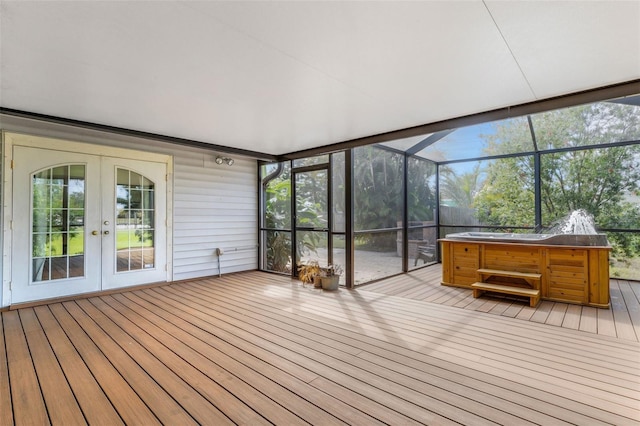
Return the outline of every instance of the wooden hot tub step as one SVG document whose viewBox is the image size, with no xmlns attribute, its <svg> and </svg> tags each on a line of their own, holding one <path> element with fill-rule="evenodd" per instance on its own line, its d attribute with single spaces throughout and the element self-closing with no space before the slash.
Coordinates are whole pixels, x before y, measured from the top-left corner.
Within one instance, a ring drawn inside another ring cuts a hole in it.
<svg viewBox="0 0 640 426">
<path fill-rule="evenodd" d="M 536 289 L 517 287 L 492 283 L 476 282 L 471 285 L 474 298 L 476 298 L 486 291 L 528 297 L 530 300 L 530 307 L 536 307 L 540 300 L 540 290 Z"/>
<path fill-rule="evenodd" d="M 527 279 L 540 280 L 543 274 L 537 273 L 527 273 L 514 271 L 510 271 L 490 269 L 478 269 L 477 272 L 483 275 L 489 276 L 490 275 L 507 277 L 522 278 Z"/>
</svg>

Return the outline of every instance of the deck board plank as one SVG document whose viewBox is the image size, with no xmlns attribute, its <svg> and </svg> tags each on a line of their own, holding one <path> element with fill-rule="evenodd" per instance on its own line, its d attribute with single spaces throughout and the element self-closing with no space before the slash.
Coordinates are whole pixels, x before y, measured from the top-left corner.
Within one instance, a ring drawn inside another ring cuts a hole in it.
<svg viewBox="0 0 640 426">
<path fill-rule="evenodd" d="M 618 314 L 621 303 L 598 321 L 599 309 L 550 302 L 541 312 L 508 299 L 472 298 L 468 290 L 440 285 L 439 266 L 420 269 L 354 290 L 323 291 L 283 276 L 254 271 L 183 282 L 12 311 L 2 312 L 0 340 L 6 352 L 6 375 L 2 373 L 2 351 L 0 347 L 0 391 L 8 388 L 12 399 L 1 403 L 16 417 L 7 419 L 7 424 L 33 424 L 32 412 L 10 405 L 20 401 L 19 393 L 29 392 L 29 408 L 40 399 L 55 420 L 56 403 L 48 396 L 51 383 L 64 383 L 77 398 L 75 406 L 64 389 L 60 401 L 70 402 L 64 409 L 77 412 L 79 406 L 88 424 L 226 423 L 325 424 L 630 424 L 640 423 L 640 371 L 637 367 L 640 343 L 627 332 L 635 329 L 638 284 L 619 279 L 616 287 L 628 313 L 626 330 L 613 336 L 597 334 L 599 327 L 607 328 L 606 319 L 617 331 L 626 320 Z M 99 422 L 99 407 L 104 407 L 105 421 Z M 38 424 L 50 422 L 46 416 Z"/>
<path fill-rule="evenodd" d="M 466 353 L 466 351 L 462 351 L 456 354 L 459 356 L 461 356 Z M 593 383 L 589 383 L 589 387 L 588 385 L 585 389 L 589 389 L 591 385 L 595 384 Z M 533 354 L 537 353 L 536 352 L 535 349 L 532 353 Z M 572 362 L 572 360 L 567 361 L 570 362 Z M 592 402 L 595 403 L 596 403 L 596 401 Z M 581 348 L 578 350 L 582 350 Z M 509 345 L 506 346 L 509 347 Z M 450 353 L 449 356 L 451 355 Z M 361 325 L 360 327 L 362 327 Z M 631 386 L 633 386 L 632 384 Z M 569 392 L 571 392 L 570 390 Z M 631 366 L 631 363 L 630 364 Z"/>
<path fill-rule="evenodd" d="M 640 303 L 636 297 L 634 292 L 630 283 L 625 281 L 626 282 L 619 282 L 619 286 L 632 324 L 636 335 L 636 339 L 640 341 Z"/>
<path fill-rule="evenodd" d="M 237 360 L 241 352 L 228 346 L 224 352 L 209 344 L 210 336 L 195 337 L 179 327 L 151 315 L 143 316 L 138 313 L 142 311 L 129 309 L 111 297 L 95 301 L 104 312 L 119 322 L 126 317 L 167 348 L 171 347 L 177 354 L 195 368 L 224 385 L 227 390 L 242 401 L 248 401 L 251 394 L 252 408 L 257 413 L 269 413 L 268 421 L 277 424 L 295 423 L 302 419 L 311 423 L 329 423 L 337 421 L 331 414 L 309 403 L 285 387 L 265 376 L 255 374 L 255 370 Z M 240 423 L 255 423 L 257 418 L 233 419 Z M 230 416 L 240 409 L 237 407 L 229 407 Z M 183 370 L 189 366 L 175 365 L 179 369 Z M 165 353 L 162 348 L 158 348 L 155 353 Z M 145 339 L 143 343 L 146 348 L 149 339 Z M 288 402 L 292 408 L 286 409 Z M 194 381 L 188 378 L 188 382 Z"/>
<path fill-rule="evenodd" d="M 4 317 L 0 315 L 0 424 L 5 425 L 13 424 L 13 410 L 11 400 L 11 394 L 9 378 L 9 373 L 7 361 L 6 345 L 4 335 Z"/>
<path fill-rule="evenodd" d="M 144 423 L 150 425 L 161 423 L 151 410 L 140 398 L 111 362 L 111 352 L 103 353 L 75 319 L 62 304 L 53 304 L 50 308 L 57 321 L 61 324 L 69 338 L 124 422 L 128 424 Z"/>
<path fill-rule="evenodd" d="M 212 383 L 205 387 L 200 384 L 207 381 L 202 373 L 193 367 L 188 358 L 182 359 L 166 347 L 161 344 L 136 324 L 136 318 L 128 318 L 118 315 L 116 311 L 109 308 L 104 301 L 108 296 L 104 298 L 94 298 L 80 302 L 81 308 L 87 312 L 131 358 L 135 359 L 140 366 L 149 375 L 153 375 L 154 379 L 167 395 L 180 405 L 171 409 L 171 414 L 177 418 L 173 421 L 190 422 L 214 421 L 220 424 L 227 424 L 233 421 L 251 421 L 259 424 L 263 419 L 235 398 L 229 395 L 225 388 Z M 226 415 L 217 408 L 214 402 L 228 406 L 236 417 Z M 182 343 L 176 340 L 175 347 L 181 347 Z M 166 397 L 160 393 L 159 397 Z M 215 395 L 212 402 L 211 395 Z M 181 416 L 185 420 L 178 420 Z"/>
<path fill-rule="evenodd" d="M 551 309 L 550 313 L 545 322 L 546 324 L 551 325 L 558 326 L 562 326 L 567 309 L 568 305 L 563 303 L 555 303 Z"/>
<path fill-rule="evenodd" d="M 103 424 L 114 425 L 123 424 L 122 420 L 106 396 L 82 358 L 75 349 L 64 331 L 57 322 L 47 306 L 33 308 L 51 345 L 52 349 L 55 353 L 66 378 L 70 385 L 88 423 L 93 424 Z"/>
<path fill-rule="evenodd" d="M 53 424 L 72 424 L 76 425 L 87 424 L 74 395 L 38 320 L 33 309 L 22 309 L 19 313 L 37 376 L 50 419 Z"/>
<path fill-rule="evenodd" d="M 574 392 L 570 389 L 567 390 L 568 394 L 572 394 L 570 393 Z M 582 350 L 582 346 L 579 347 L 581 348 L 576 350 Z M 449 357 L 451 356 L 447 357 L 447 358 L 451 358 Z M 389 299 L 384 299 L 387 300 Z M 595 402 L 594 400 L 593 402 Z"/>
<path fill-rule="evenodd" d="M 18 312 L 11 311 L 3 313 L 3 325 L 5 329 L 7 360 L 14 418 L 15 424 L 32 425 L 49 424 L 49 418 L 27 343 Z"/>
<path fill-rule="evenodd" d="M 353 355 L 348 354 L 350 350 L 347 345 L 342 345 L 323 339 L 322 343 L 314 340 L 314 336 L 307 333 L 299 335 L 299 327 L 294 324 L 283 326 L 281 319 L 272 319 L 260 314 L 261 308 L 256 306 L 258 313 L 252 313 L 245 307 L 239 306 L 228 298 L 222 297 L 218 300 L 203 296 L 202 290 L 196 292 L 190 289 L 180 289 L 179 293 L 174 293 L 174 297 L 183 299 L 188 298 L 191 302 L 204 304 L 200 307 L 213 315 L 223 312 L 226 319 L 235 317 L 234 325 L 249 330 L 261 329 L 261 333 L 275 332 L 279 337 L 287 340 L 287 347 L 295 351 L 306 359 L 312 360 L 325 359 L 317 368 L 321 368 L 321 375 L 328 378 L 344 379 L 350 376 L 349 386 L 356 388 L 372 397 L 380 393 L 380 389 L 389 390 L 384 399 L 389 407 L 420 421 L 437 422 L 447 422 L 447 416 L 432 411 L 436 407 L 447 412 L 451 416 L 481 421 L 477 416 L 467 412 L 448 412 L 450 407 L 429 395 L 419 393 L 394 383 L 395 376 L 391 379 L 380 376 L 373 372 L 355 368 L 352 363 L 339 357 L 341 353 L 353 360 Z M 178 292 L 178 289 L 167 289 L 168 292 Z M 214 310 L 206 306 L 215 306 Z M 323 364 L 329 364 L 329 369 Z M 379 390 L 374 391 L 371 386 Z"/>
<path fill-rule="evenodd" d="M 597 309 L 597 326 L 598 334 L 606 335 L 608 336 L 617 337 L 616 329 L 614 320 L 613 311 L 610 309 Z"/>
<path fill-rule="evenodd" d="M 317 358 L 311 358 L 303 354 L 299 354 L 271 341 L 266 339 L 263 333 L 257 335 L 249 331 L 244 331 L 233 322 L 226 322 L 211 313 L 207 313 L 206 308 L 194 309 L 195 302 L 185 300 L 174 294 L 153 290 L 136 295 L 159 306 L 164 307 L 181 318 L 192 322 L 196 327 L 211 331 L 225 341 L 233 342 L 234 346 L 241 347 L 246 352 L 260 358 L 290 374 L 294 374 L 301 379 L 307 380 L 311 383 L 317 383 L 319 371 L 323 366 L 318 364 Z M 361 407 L 362 411 L 390 424 L 397 424 L 410 423 L 410 419 L 392 411 L 370 399 L 365 398 L 366 404 Z M 357 404 L 362 402 L 358 398 L 359 394 L 352 392 L 352 385 L 347 388 L 339 386 L 340 391 L 349 395 L 351 399 L 356 399 L 356 403 L 350 403 L 360 409 Z M 327 403 L 338 408 L 342 407 L 340 403 L 333 405 L 335 401 L 331 397 Z M 307 373 L 300 375 L 299 371 L 302 366 Z M 315 394 L 310 395 L 315 398 Z"/>
<path fill-rule="evenodd" d="M 582 312 L 582 306 L 578 305 L 568 305 L 564 318 L 562 322 L 562 327 L 571 329 L 578 330 L 580 325 L 580 319 Z"/>
<path fill-rule="evenodd" d="M 626 305 L 618 280 L 612 280 L 612 284 L 610 288 L 610 303 L 617 337 L 630 340 L 637 340 L 637 338 L 635 330 L 631 320 L 630 311 Z"/>
</svg>

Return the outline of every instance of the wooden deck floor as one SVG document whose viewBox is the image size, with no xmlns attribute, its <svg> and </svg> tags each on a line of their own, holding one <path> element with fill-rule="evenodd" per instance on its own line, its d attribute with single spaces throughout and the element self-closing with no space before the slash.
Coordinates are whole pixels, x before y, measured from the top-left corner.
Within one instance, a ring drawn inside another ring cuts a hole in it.
<svg viewBox="0 0 640 426">
<path fill-rule="evenodd" d="M 246 273 L 3 312 L 0 343 L 0 424 L 197 424 L 393 424 L 510 424 L 634 424 L 640 421 L 640 374 L 638 367 L 640 344 L 633 341 L 410 299 L 366 290 L 324 292 L 280 276 L 257 272 Z"/>
<path fill-rule="evenodd" d="M 501 298 L 485 295 L 477 299 L 473 298 L 471 290 L 441 285 L 441 265 L 437 264 L 416 271 L 361 287 L 364 290 L 406 298 L 514 318 L 619 338 L 636 342 L 640 341 L 640 282 L 615 279 L 610 280 L 611 309 L 604 309 L 547 301 L 543 301 L 535 308 L 529 307 L 528 298 L 523 301 L 515 298 Z"/>
</svg>

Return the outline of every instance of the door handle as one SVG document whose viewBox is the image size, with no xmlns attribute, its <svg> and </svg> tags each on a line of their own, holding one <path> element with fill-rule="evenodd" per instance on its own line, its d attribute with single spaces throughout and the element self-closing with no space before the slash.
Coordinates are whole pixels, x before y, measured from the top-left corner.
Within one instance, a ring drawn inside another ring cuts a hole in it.
<svg viewBox="0 0 640 426">
<path fill-rule="evenodd" d="M 96 235 L 98 235 L 98 231 L 95 230 L 90 233 L 95 236 Z"/>
<path fill-rule="evenodd" d="M 109 233 L 108 229 L 107 231 L 106 229 L 103 233 L 104 235 L 108 235 Z"/>
</svg>

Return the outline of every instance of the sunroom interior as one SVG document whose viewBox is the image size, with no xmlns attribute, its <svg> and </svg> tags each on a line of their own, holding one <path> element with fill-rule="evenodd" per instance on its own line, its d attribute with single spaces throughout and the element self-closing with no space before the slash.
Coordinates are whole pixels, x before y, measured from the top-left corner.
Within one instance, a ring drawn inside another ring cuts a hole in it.
<svg viewBox="0 0 640 426">
<path fill-rule="evenodd" d="M 640 422 L 640 144 L 640 3 L 636 1 L 512 2 L 499 0 L 386 2 L 382 1 L 0 1 L 0 130 L 2 134 L 0 268 L 0 424 L 635 424 Z M 469 290 L 442 285 L 441 240 L 454 233 L 546 234 L 577 210 L 584 210 L 609 243 L 610 309 L 547 301 L 534 308 L 520 300 L 474 297 Z M 327 292 L 300 282 L 298 266 L 312 262 L 340 270 L 340 289 Z M 58 263 L 66 276 L 54 276 L 51 264 Z M 52 202 L 54 185 L 64 197 Z M 47 263 L 49 275 L 37 273 Z"/>
</svg>

